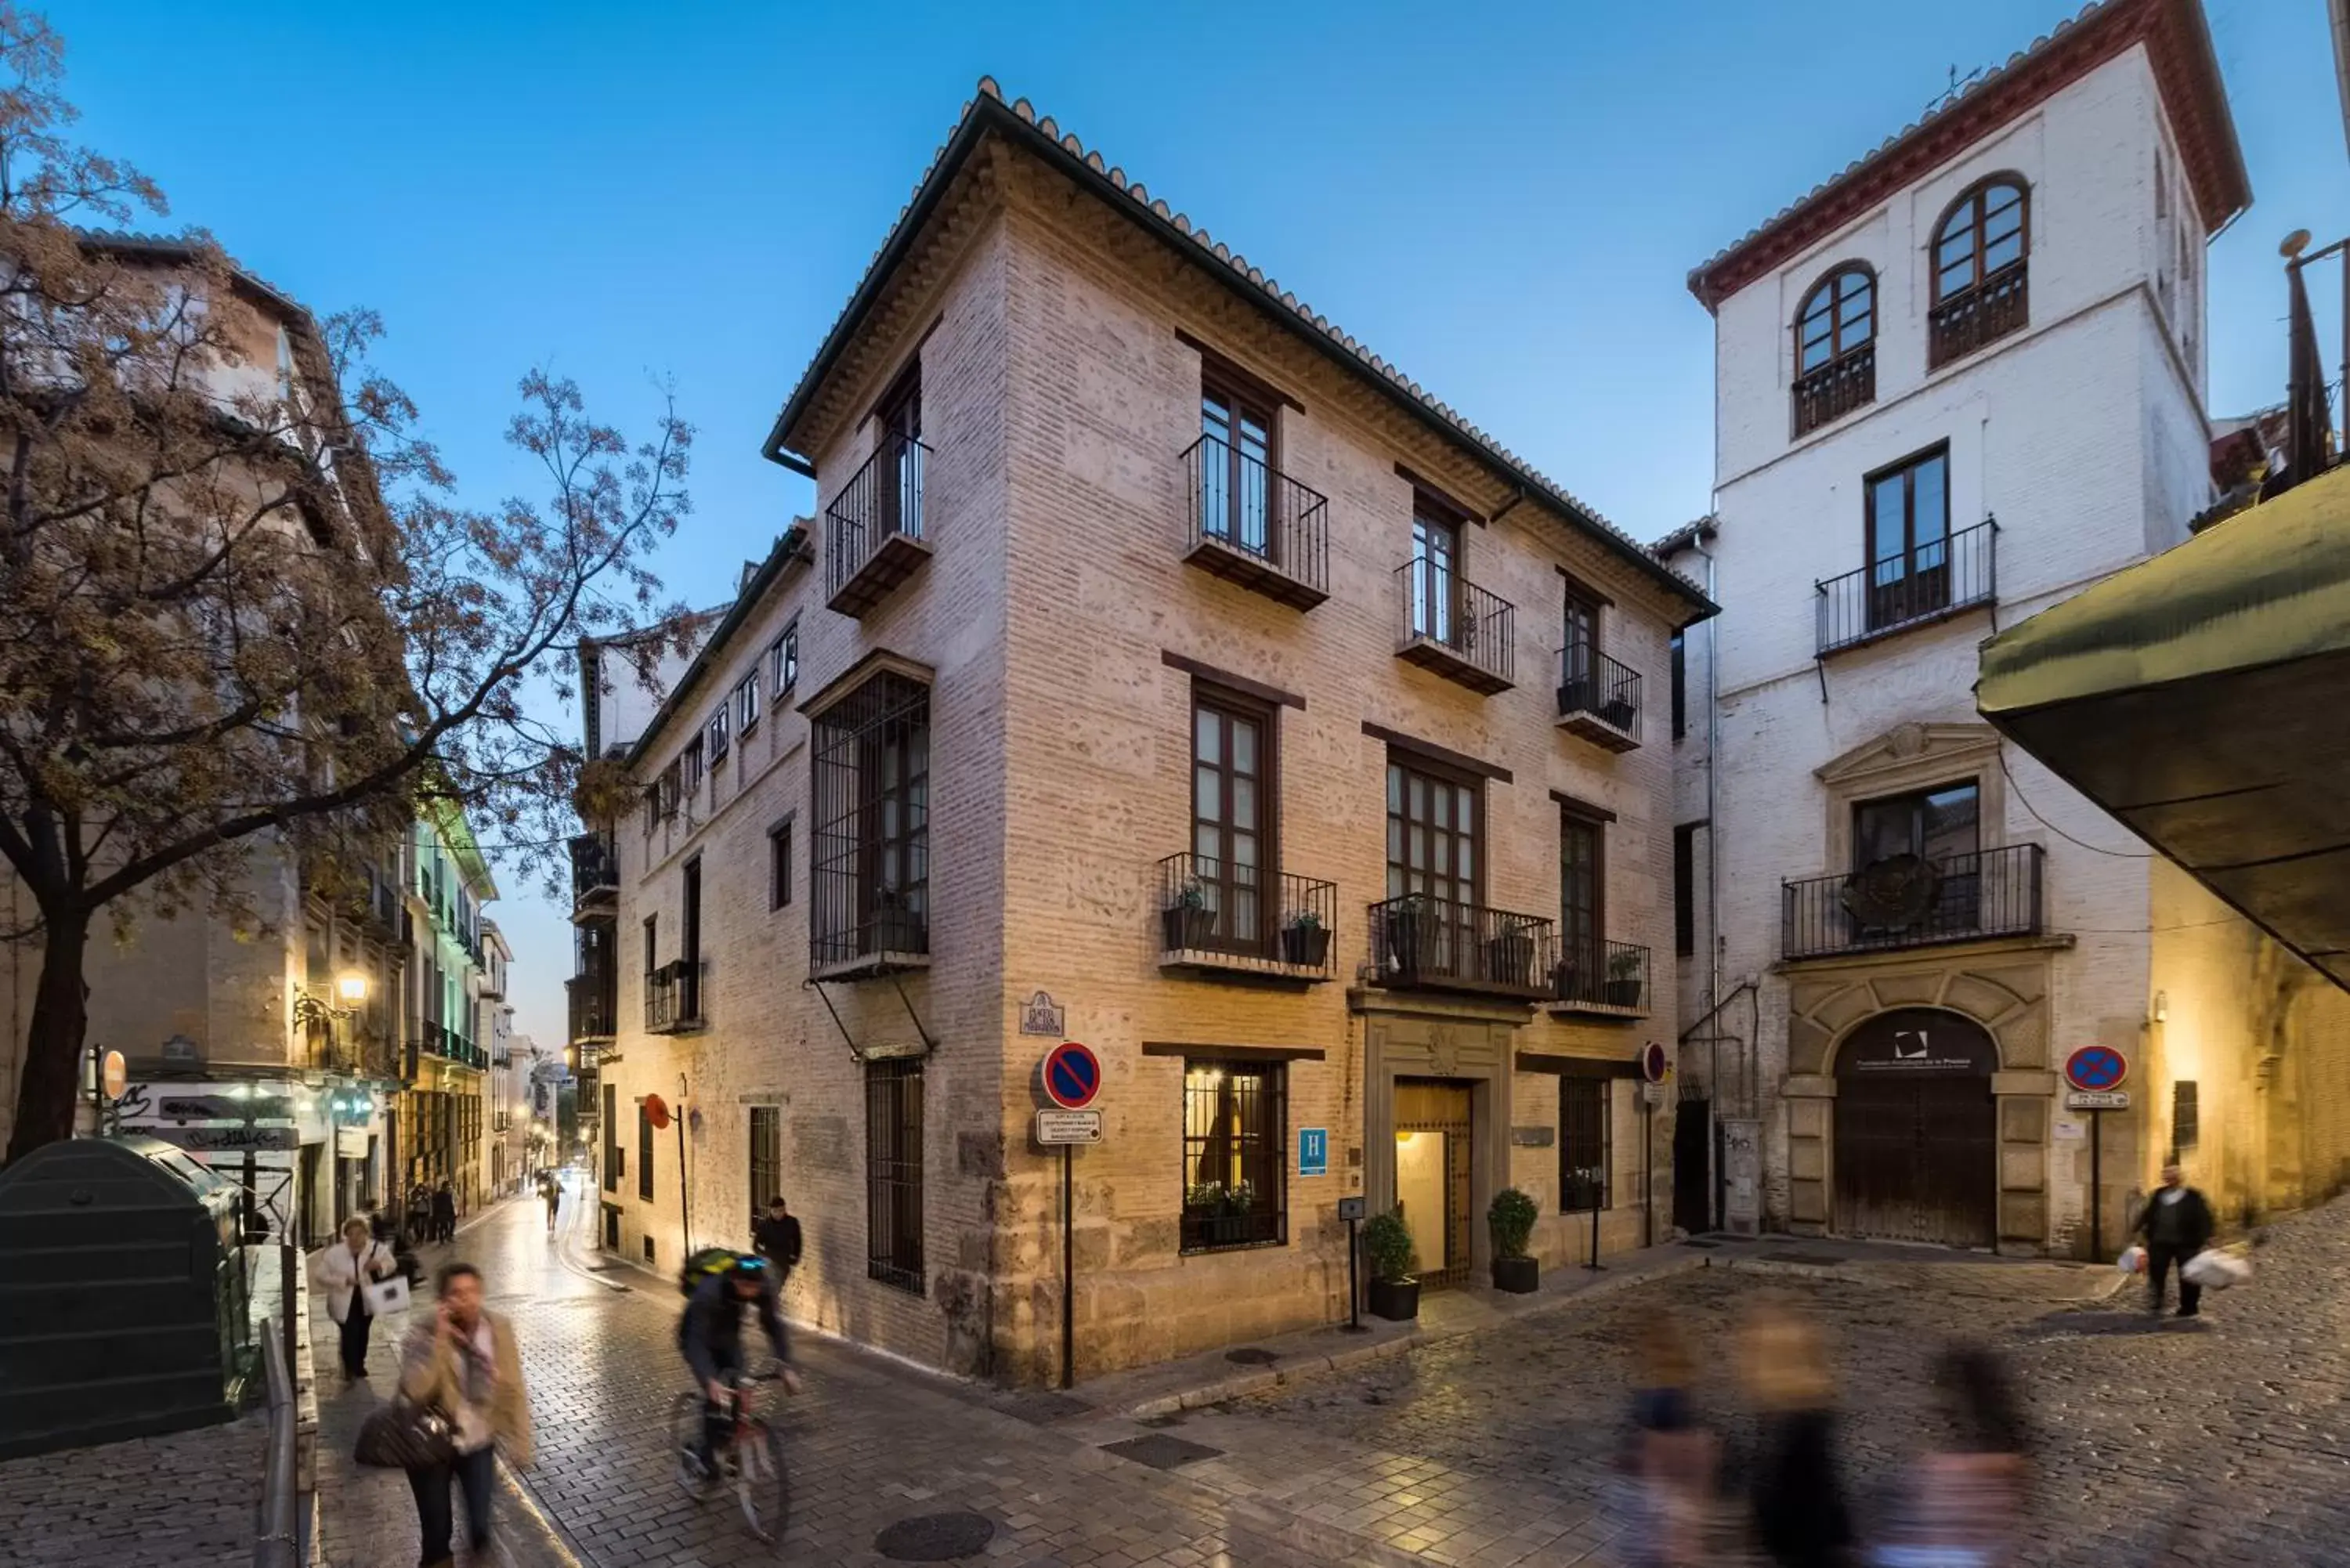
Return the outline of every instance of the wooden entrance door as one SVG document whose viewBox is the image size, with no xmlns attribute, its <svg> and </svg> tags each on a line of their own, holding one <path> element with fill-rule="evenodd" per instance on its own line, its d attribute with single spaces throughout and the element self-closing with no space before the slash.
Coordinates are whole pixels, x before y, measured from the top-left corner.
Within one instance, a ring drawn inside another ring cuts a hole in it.
<svg viewBox="0 0 2350 1568">
<path fill-rule="evenodd" d="M 1981 1026 L 1957 1014 L 1928 1009 L 1904 1009 L 1868 1019 L 1842 1046 L 1837 1057 L 1834 1152 L 1836 1229 L 1846 1235 L 1989 1248 L 1997 1241 L 1996 1106 L 1990 1078 L 1997 1064 L 1996 1045 Z"/>
<path fill-rule="evenodd" d="M 1419 1278 L 1425 1289 L 1465 1284 L 1471 1271 L 1474 1128 L 1471 1085 L 1455 1081 L 1399 1079 L 1395 1085 L 1395 1134 L 1397 1140 L 1397 1196 L 1419 1257 Z"/>
</svg>

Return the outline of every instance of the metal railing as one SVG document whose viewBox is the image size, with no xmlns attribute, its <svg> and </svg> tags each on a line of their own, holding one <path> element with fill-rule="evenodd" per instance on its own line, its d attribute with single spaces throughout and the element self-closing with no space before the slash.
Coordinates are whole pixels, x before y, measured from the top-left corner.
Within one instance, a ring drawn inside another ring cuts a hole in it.
<svg viewBox="0 0 2350 1568">
<path fill-rule="evenodd" d="M 1560 960 L 1553 974 L 1552 996 L 1562 1002 L 1646 1012 L 1651 1009 L 1649 950 L 1644 946 L 1604 940 L 1562 940 Z"/>
<path fill-rule="evenodd" d="M 650 971 L 646 978 L 646 1029 L 653 1033 L 672 1032 L 700 1024 L 703 1021 L 702 976 L 699 964 L 677 959 Z"/>
<path fill-rule="evenodd" d="M 1180 853 L 1159 861 L 1157 909 L 1161 958 L 1195 960 L 1212 966 L 1285 975 L 1331 977 L 1337 900 L 1336 883 Z"/>
<path fill-rule="evenodd" d="M 297 1511 L 297 1438 L 298 1411 L 287 1350 L 279 1330 L 292 1328 L 289 1320 L 264 1320 L 261 1335 L 267 1403 L 267 1434 L 259 1521 L 252 1555 L 253 1568 L 298 1568 L 302 1556 Z"/>
<path fill-rule="evenodd" d="M 1984 522 L 1834 578 L 1816 583 L 1817 653 L 1824 655 L 1967 607 L 1995 602 L 1997 521 L 1987 518 Z"/>
<path fill-rule="evenodd" d="M 1791 960 L 2003 936 L 2037 935 L 2043 929 L 2043 848 L 2027 844 L 1933 859 L 1911 856 L 1894 857 L 1852 873 L 1783 883 L 1783 957 Z"/>
<path fill-rule="evenodd" d="M 604 972 L 573 977 L 566 981 L 568 1013 L 568 1037 L 571 1042 L 608 1039 L 617 1033 L 616 977 Z"/>
<path fill-rule="evenodd" d="M 1940 368 L 2028 324 L 2028 263 L 2020 259 L 1960 293 L 1931 307 L 1929 319 L 1929 369 Z"/>
<path fill-rule="evenodd" d="M 923 479 L 929 450 L 920 440 L 890 433 L 827 507 L 827 596 L 837 597 L 892 536 L 920 541 L 923 538 Z"/>
<path fill-rule="evenodd" d="M 1587 713 L 1633 740 L 1641 738 L 1641 677 L 1586 643 L 1575 643 L 1559 650 L 1558 714 L 1562 719 Z"/>
<path fill-rule="evenodd" d="M 1419 556 L 1396 568 L 1405 642 L 1425 642 L 1445 649 L 1479 670 L 1505 682 L 1513 681 L 1513 606 L 1462 578 L 1453 567 Z"/>
<path fill-rule="evenodd" d="M 1396 989 L 1459 989 L 1498 992 L 1535 999 L 1549 991 L 1557 954 L 1554 920 L 1412 894 L 1371 904 L 1368 910 L 1373 958 L 1380 984 Z"/>
<path fill-rule="evenodd" d="M 1792 387 L 1794 436 L 1800 437 L 1875 400 L 1875 386 L 1874 341 L 1796 377 Z"/>
<path fill-rule="evenodd" d="M 1240 553 L 1318 593 L 1327 593 L 1327 504 L 1325 496 L 1216 436 L 1202 434 L 1183 454 L 1191 494 L 1188 547 L 1195 549 L 1205 540 Z"/>
<path fill-rule="evenodd" d="M 616 893 L 619 882 L 613 847 L 601 835 L 590 833 L 575 836 L 568 843 L 575 908 L 598 897 Z"/>
</svg>

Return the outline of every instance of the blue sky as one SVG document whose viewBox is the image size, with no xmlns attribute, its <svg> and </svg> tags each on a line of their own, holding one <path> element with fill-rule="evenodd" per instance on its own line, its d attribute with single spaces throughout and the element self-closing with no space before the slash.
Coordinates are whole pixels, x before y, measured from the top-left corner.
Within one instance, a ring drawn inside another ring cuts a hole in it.
<svg viewBox="0 0 2350 1568">
<path fill-rule="evenodd" d="M 1862 0 L 1676 0 L 1430 7 L 1386 0 L 1254 7 L 726 4 L 244 5 L 191 24 L 184 3 L 69 0 L 54 5 L 88 141 L 141 164 L 172 197 L 172 223 L 208 226 L 246 265 L 322 312 L 367 304 L 388 318 L 382 362 L 415 398 L 473 501 L 493 502 L 527 479 L 500 443 L 517 377 L 534 362 L 577 378 L 603 417 L 639 425 L 667 383 L 698 431 L 691 518 L 657 564 L 675 594 L 713 603 L 812 493 L 757 453 L 767 426 L 982 73 L 993 74 L 1616 522 L 1650 538 L 1707 508 L 1711 456 L 1710 318 L 1684 290 L 1687 270 L 1916 117 L 1960 73 L 2000 62 L 2074 10 L 2064 0 L 1981 0 L 1960 8 Z M 2206 0 L 2255 190 L 2255 207 L 2215 245 L 2210 271 L 2212 407 L 2230 412 L 2280 400 L 2284 375 L 2279 237 L 2304 225 L 2327 241 L 2350 223 L 2350 179 L 2321 0 Z M 515 943 L 518 1029 L 559 1044 L 569 927 L 535 890 L 514 887 L 494 913 Z"/>
</svg>

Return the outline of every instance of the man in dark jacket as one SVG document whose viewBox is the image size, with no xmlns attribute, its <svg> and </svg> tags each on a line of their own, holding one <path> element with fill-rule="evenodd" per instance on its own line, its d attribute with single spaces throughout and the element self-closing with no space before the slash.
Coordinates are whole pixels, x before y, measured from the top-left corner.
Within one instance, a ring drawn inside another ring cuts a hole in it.
<svg viewBox="0 0 2350 1568">
<path fill-rule="evenodd" d="M 774 1265 L 778 1289 L 802 1257 L 803 1241 L 800 1222 L 788 1213 L 785 1199 L 779 1194 L 771 1199 L 768 1214 L 757 1222 L 754 1234 L 756 1251 Z"/>
<path fill-rule="evenodd" d="M 454 1240 L 457 1217 L 457 1206 L 452 1184 L 444 1179 L 432 1197 L 432 1213 L 434 1239 L 444 1243 Z"/>
<path fill-rule="evenodd" d="M 2202 1193 L 2184 1184 L 2181 1166 L 2172 1162 L 2164 1168 L 2161 1185 L 2141 1214 L 2136 1230 L 2146 1237 L 2149 1311 L 2158 1316 L 2164 1304 L 2168 1274 L 2175 1264 L 2179 1270 L 2178 1317 L 2198 1316 L 2201 1287 L 2187 1280 L 2183 1266 L 2207 1247 L 2215 1230 L 2213 1215 Z"/>
</svg>

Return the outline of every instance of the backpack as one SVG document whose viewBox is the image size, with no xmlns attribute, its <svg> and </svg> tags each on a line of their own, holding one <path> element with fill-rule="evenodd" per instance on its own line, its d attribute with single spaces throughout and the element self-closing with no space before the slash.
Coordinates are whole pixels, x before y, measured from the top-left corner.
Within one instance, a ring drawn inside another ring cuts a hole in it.
<svg viewBox="0 0 2350 1568">
<path fill-rule="evenodd" d="M 705 1279 L 732 1272 L 741 1255 L 733 1249 L 713 1246 L 697 1250 L 687 1257 L 681 1269 L 679 1282 L 681 1295 L 690 1299 Z"/>
</svg>

